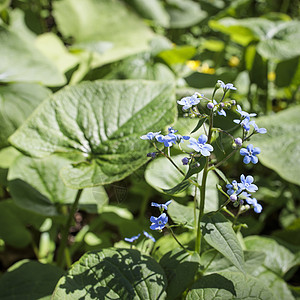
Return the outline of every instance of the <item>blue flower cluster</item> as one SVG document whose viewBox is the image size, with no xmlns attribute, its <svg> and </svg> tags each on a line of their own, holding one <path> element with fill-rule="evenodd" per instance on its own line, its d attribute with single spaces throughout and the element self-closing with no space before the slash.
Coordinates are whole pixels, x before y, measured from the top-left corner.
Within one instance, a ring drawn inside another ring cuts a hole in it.
<svg viewBox="0 0 300 300">
<path fill-rule="evenodd" d="M 169 134 L 165 135 L 160 134 L 160 130 L 159 132 L 150 132 L 145 135 L 141 136 L 140 138 L 144 140 L 157 141 L 164 144 L 165 147 L 170 147 L 177 143 L 180 143 L 184 141 L 184 140 L 188 140 L 191 138 L 188 136 L 182 136 L 178 134 L 175 134 L 179 131 L 172 128 L 174 127 L 169 127 L 168 129 L 168 133 Z M 149 156 L 153 157 L 154 156 L 155 158 L 154 154 L 152 155 L 151 156 L 149 152 Z"/>
<path fill-rule="evenodd" d="M 182 107 L 183 111 L 185 111 L 200 103 L 200 99 L 204 96 L 198 93 L 195 93 L 195 94 L 189 97 L 185 97 L 180 100 L 177 101 L 178 104 L 184 106 Z"/>
<path fill-rule="evenodd" d="M 139 234 L 130 238 L 124 238 L 124 240 L 128 242 L 133 243 L 139 238 L 141 234 Z M 149 239 L 150 239 L 154 242 L 156 242 L 155 238 L 147 232 L 145 231 L 143 231 L 144 236 Z"/>
<path fill-rule="evenodd" d="M 260 213 L 262 210 L 262 206 L 257 202 L 256 198 L 250 198 L 253 196 L 249 193 L 255 193 L 258 189 L 258 187 L 253 183 L 254 179 L 250 174 L 246 178 L 244 174 L 240 175 L 240 180 L 239 184 L 236 180 L 233 180 L 231 184 L 227 184 L 226 186 L 227 190 L 227 194 L 230 196 L 230 200 L 235 203 L 237 203 L 237 205 L 242 204 L 243 204 L 245 200 L 248 204 L 253 206 L 254 210 L 256 213 Z"/>
<path fill-rule="evenodd" d="M 155 230 L 162 230 L 166 225 L 168 221 L 168 217 L 165 212 L 163 211 L 168 209 L 168 205 L 170 205 L 172 201 L 171 199 L 164 204 L 160 204 L 152 202 L 151 205 L 151 206 L 158 207 L 160 210 L 161 215 L 158 217 L 151 216 L 150 219 L 151 224 L 150 229 Z"/>
</svg>

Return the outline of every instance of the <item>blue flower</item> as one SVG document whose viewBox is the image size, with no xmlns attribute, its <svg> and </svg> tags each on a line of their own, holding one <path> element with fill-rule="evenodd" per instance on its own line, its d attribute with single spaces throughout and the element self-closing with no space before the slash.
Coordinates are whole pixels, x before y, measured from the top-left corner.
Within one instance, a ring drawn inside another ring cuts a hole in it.
<svg viewBox="0 0 300 300">
<path fill-rule="evenodd" d="M 204 96 L 198 93 L 195 93 L 195 94 L 189 97 L 185 97 L 180 100 L 179 100 L 176 102 L 180 105 L 183 105 L 183 110 L 187 110 L 193 106 L 193 105 L 197 105 L 200 101 L 200 98 Z"/>
<path fill-rule="evenodd" d="M 242 190 L 246 190 L 251 193 L 254 192 L 255 192 L 259 189 L 258 188 L 254 183 L 253 185 L 254 178 L 250 175 L 249 174 L 246 178 L 243 174 L 240 177 L 241 183 L 238 183 L 238 187 Z"/>
<path fill-rule="evenodd" d="M 226 92 L 231 89 L 232 90 L 236 90 L 237 88 L 232 85 L 234 84 L 230 83 L 225 84 L 223 81 L 219 80 L 218 79 L 217 83 L 221 85 L 220 86 L 223 88 L 224 92 Z"/>
<path fill-rule="evenodd" d="M 226 187 L 228 189 L 227 192 L 228 195 L 239 194 L 242 190 L 240 189 L 236 180 L 233 180 L 231 184 L 227 184 Z"/>
<path fill-rule="evenodd" d="M 258 133 L 263 134 L 267 133 L 267 130 L 264 128 L 259 128 L 255 122 L 253 120 L 254 131 L 256 131 Z"/>
<path fill-rule="evenodd" d="M 147 232 L 145 231 L 143 231 L 144 236 L 145 236 L 150 239 L 154 242 L 156 242 L 155 238 Z"/>
<path fill-rule="evenodd" d="M 190 138 L 190 144 L 188 145 L 187 146 L 193 149 L 197 152 L 199 152 L 204 156 L 209 156 L 211 151 L 213 151 L 213 147 L 209 144 L 206 144 L 206 143 L 208 139 L 206 135 L 202 134 L 197 140 L 193 138 Z"/>
<path fill-rule="evenodd" d="M 250 125 L 252 125 L 252 127 L 255 123 L 254 121 L 250 121 L 250 117 L 245 117 L 247 118 L 240 120 L 241 119 L 237 119 L 233 120 L 233 122 L 240 125 L 247 131 L 251 130 L 250 129 Z"/>
<path fill-rule="evenodd" d="M 217 109 L 217 113 L 220 115 L 226 116 L 226 112 L 225 111 L 222 107 L 222 106 L 221 102 L 218 107 Z M 213 100 L 214 107 L 215 106 L 217 106 L 218 104 L 216 100 Z M 224 104 L 223 105 L 224 107 Z"/>
<path fill-rule="evenodd" d="M 145 135 L 141 136 L 140 138 L 144 140 L 153 140 L 156 136 L 160 134 L 160 130 L 159 132 L 150 132 Z"/>
<path fill-rule="evenodd" d="M 249 164 L 251 161 L 254 165 L 255 164 L 258 162 L 258 157 L 257 159 L 256 155 L 260 154 L 261 150 L 259 149 L 261 148 L 255 147 L 254 148 L 252 144 L 250 144 L 246 147 L 248 148 L 244 148 L 240 149 L 240 153 L 243 157 L 244 156 L 243 162 L 246 164 Z"/>
<path fill-rule="evenodd" d="M 150 217 L 151 224 L 150 229 L 155 230 L 162 230 L 165 226 L 168 221 L 168 218 L 166 214 L 164 213 L 163 213 L 158 217 L 157 218 L 153 216 Z"/>
<path fill-rule="evenodd" d="M 134 236 L 130 238 L 125 238 L 124 240 L 128 242 L 132 243 L 140 237 L 140 234 L 136 235 L 138 236 Z"/>
<path fill-rule="evenodd" d="M 172 134 L 169 134 L 165 136 L 160 134 L 156 136 L 157 141 L 161 143 L 164 143 L 165 148 L 166 147 L 170 147 L 174 144 L 176 144 L 176 135 Z"/>
<path fill-rule="evenodd" d="M 167 201 L 167 202 L 163 204 L 159 204 L 154 202 L 151 203 L 151 206 L 157 207 L 161 210 L 167 210 L 167 206 L 171 204 L 172 200 L 171 200 Z"/>
<path fill-rule="evenodd" d="M 173 134 L 179 131 L 172 128 L 174 127 L 169 127 L 168 130 L 168 132 Z"/>
<path fill-rule="evenodd" d="M 248 118 L 253 117 L 257 115 L 256 113 L 250 113 L 250 114 L 242 110 L 240 105 L 237 105 L 237 107 L 236 111 L 240 114 L 242 118 Z"/>
</svg>

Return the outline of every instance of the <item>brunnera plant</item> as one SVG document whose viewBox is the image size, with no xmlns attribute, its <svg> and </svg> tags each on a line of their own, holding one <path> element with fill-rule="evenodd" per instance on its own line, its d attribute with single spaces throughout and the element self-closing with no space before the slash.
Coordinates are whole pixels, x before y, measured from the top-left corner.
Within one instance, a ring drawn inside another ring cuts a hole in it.
<svg viewBox="0 0 300 300">
<path fill-rule="evenodd" d="M 218 81 L 210 99 L 198 93 L 177 101 L 184 111 L 186 117 L 198 118 L 197 126 L 190 133 L 201 131 L 197 139 L 187 135 L 181 135 L 171 126 L 165 135 L 159 130 L 175 121 L 176 105 L 173 85 L 169 83 L 135 80 L 119 81 L 107 81 L 85 82 L 73 87 L 64 89 L 50 97 L 35 112 L 10 138 L 11 144 L 37 161 L 46 157 L 62 157 L 66 160 L 60 169 L 60 176 L 67 187 L 77 190 L 70 208 L 65 214 L 55 202 L 56 214 L 64 216 L 60 230 L 61 236 L 54 262 L 60 268 L 68 267 L 67 273 L 60 278 L 52 295 L 52 299 L 178 299 L 213 299 L 217 293 L 221 299 L 274 299 L 274 295 L 263 278 L 267 268 L 273 268 L 272 261 L 265 261 L 266 256 L 260 245 L 269 247 L 269 240 L 242 239 L 238 217 L 253 207 L 254 213 L 261 214 L 262 206 L 254 196 L 258 188 L 250 174 L 243 174 L 230 180 L 218 168 L 237 152 L 242 156 L 245 164 L 257 164 L 260 149 L 248 143 L 253 135 L 266 133 L 267 129 L 258 127 L 253 118 L 255 114 L 246 112 L 232 100 L 227 100 L 226 96 L 235 86 Z M 192 205 L 185 206 L 171 199 L 164 203 L 151 203 L 159 212 L 150 217 L 149 230 L 124 239 L 127 243 L 121 248 L 108 248 L 86 253 L 72 265 L 72 253 L 68 244 L 69 229 L 75 212 L 88 189 L 121 180 L 149 161 L 149 157 L 155 162 L 162 160 L 167 161 L 182 178 L 177 184 L 168 189 L 163 189 L 164 194 L 175 195 L 192 188 L 196 190 Z M 216 210 L 205 211 L 209 177 L 214 171 L 223 179 L 223 184 L 215 187 L 226 199 Z M 229 130 L 214 127 L 214 118 L 226 118 L 226 110 L 235 108 L 241 117 L 232 124 L 241 128 L 241 136 L 232 136 Z M 215 136 L 221 132 L 230 138 L 232 149 L 219 162 L 213 157 Z M 285 257 L 289 258 L 288 268 L 276 270 L 282 277 L 293 266 L 291 254 L 273 241 L 272 247 L 284 252 Z M 178 246 L 159 254 L 159 248 L 164 244 L 172 243 L 171 238 Z M 215 93 L 221 89 L 224 93 L 219 103 L 215 99 Z M 178 155 L 172 155 L 174 145 L 183 153 L 178 161 Z M 184 229 L 185 239 L 176 229 Z M 18 177 L 15 173 L 9 174 L 9 178 Z M 79 101 L 80 97 L 84 97 L 86 102 Z M 35 266 L 30 269 L 33 274 Z"/>
</svg>

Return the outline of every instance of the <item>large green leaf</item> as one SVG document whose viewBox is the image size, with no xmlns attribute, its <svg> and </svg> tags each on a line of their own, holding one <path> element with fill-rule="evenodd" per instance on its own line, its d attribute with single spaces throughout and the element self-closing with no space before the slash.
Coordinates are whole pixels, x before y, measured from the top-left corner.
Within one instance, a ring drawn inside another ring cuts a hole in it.
<svg viewBox="0 0 300 300">
<path fill-rule="evenodd" d="M 94 67 L 102 65 L 109 62 L 115 61 L 130 55 L 144 51 L 148 48 L 148 43 L 154 35 L 150 29 L 135 14 L 130 11 L 119 1 L 93 0 L 79 0 L 75 1 L 69 0 L 55 1 L 53 5 L 54 8 L 53 13 L 59 29 L 62 34 L 66 37 L 72 37 L 75 43 L 72 48 L 86 50 L 94 53 L 92 66 Z"/>
<path fill-rule="evenodd" d="M 270 238 L 255 236 L 250 236 L 245 239 L 245 244 L 248 250 L 255 251 L 261 251 L 266 254 L 266 258 L 264 264 L 267 268 L 275 273 L 281 277 L 283 277 L 285 273 L 295 265 L 299 264 L 299 261 L 296 260 L 296 257 L 290 250 L 279 244 L 274 240 Z"/>
<path fill-rule="evenodd" d="M 170 28 L 184 28 L 189 27 L 195 25 L 204 19 L 207 15 L 206 11 L 201 10 L 200 4 L 190 0 L 166 0 L 166 9 L 170 16 Z"/>
<path fill-rule="evenodd" d="M 36 261 L 22 260 L 13 265 L 0 279 L 0 298 L 4 300 L 27 299 L 45 299 L 50 299 L 54 289 L 59 279 L 63 274 L 63 270 L 55 266 L 46 264 L 42 264 Z"/>
<path fill-rule="evenodd" d="M 298 46 L 300 39 L 300 22 L 295 20 L 296 21 L 282 22 L 278 22 L 274 23 L 273 28 L 269 29 L 266 34 L 266 38 L 261 40 L 257 47 L 257 51 L 264 57 L 268 59 L 283 60 L 290 59 L 300 55 L 300 50 Z"/>
<path fill-rule="evenodd" d="M 63 43 L 58 36 L 53 33 L 46 33 L 39 35 L 36 39 L 35 44 L 38 49 L 47 57 L 51 60 L 56 67 L 63 73 L 74 67 L 78 62 L 78 57 L 69 53 L 67 49 Z"/>
<path fill-rule="evenodd" d="M 248 45 L 251 42 L 257 41 L 257 52 L 263 57 L 267 59 L 284 60 L 292 58 L 299 55 L 300 51 L 297 45 L 300 40 L 300 21 L 273 21 L 261 18 L 257 18 L 241 19 L 241 20 L 230 18 L 224 18 L 217 21 L 213 20 L 209 22 L 211 27 L 224 33 L 229 34 L 232 39 L 244 46 Z"/>
<path fill-rule="evenodd" d="M 26 82 L 33 82 L 42 83 L 48 86 L 60 86 L 64 84 L 66 80 L 62 73 L 44 56 L 39 51 L 32 43 L 21 38 L 14 33 L 0 26 L 0 57 L 5 58 L 1 60 L 0 69 L 0 81 L 5 82 L 13 82 L 17 81 Z"/>
<path fill-rule="evenodd" d="M 152 20 L 156 23 L 160 25 L 165 27 L 169 27 L 170 19 L 170 18 L 163 5 L 161 1 L 159 0 L 126 0 L 127 3 L 133 7 L 134 7 L 137 12 L 144 18 Z"/>
<path fill-rule="evenodd" d="M 0 148 L 8 145 L 7 139 L 27 118 L 40 103 L 51 94 L 49 90 L 37 84 L 31 83 L 13 83 L 15 84 L 3 85 L 0 86 Z"/>
<path fill-rule="evenodd" d="M 187 300 L 195 300 L 193 299 L 206 300 L 220 299 L 224 300 L 243 299 L 248 300 L 252 299 L 261 300 L 273 300 L 274 296 L 271 290 L 264 285 L 264 283 L 248 275 L 236 272 L 220 272 L 205 276 L 199 279 L 191 288 L 191 289 L 187 295 Z"/>
<path fill-rule="evenodd" d="M 10 168 L 8 176 L 10 192 L 16 204 L 21 207 L 33 211 L 42 215 L 54 216 L 59 214 L 59 209 L 60 205 L 73 203 L 76 195 L 76 190 L 68 188 L 59 177 L 59 173 L 62 168 L 71 163 L 69 159 L 55 155 L 40 159 L 36 159 L 24 156 L 18 157 Z M 102 186 L 84 189 L 80 199 L 79 207 L 90 212 L 95 213 L 99 212 L 102 206 L 107 203 L 108 199 L 106 192 Z"/>
<path fill-rule="evenodd" d="M 107 81 L 85 82 L 73 87 L 68 87 L 48 98 L 10 139 L 11 143 L 20 150 L 30 155 L 41 157 L 57 152 L 74 153 L 81 156 L 81 162 L 75 162 L 62 170 L 61 175 L 65 183 L 72 188 L 81 188 L 107 184 L 124 178 L 133 172 L 147 161 L 146 153 L 149 152 L 149 143 L 140 139 L 140 136 L 150 131 L 157 131 L 168 124 L 174 121 L 176 113 L 173 85 L 169 83 L 156 82 L 150 81 Z"/>
<path fill-rule="evenodd" d="M 222 271 L 239 272 L 239 270 L 234 266 L 232 264 L 228 259 L 212 248 L 201 255 L 201 264 L 205 270 L 205 275 L 213 273 Z M 260 268 L 264 261 L 266 256 L 265 253 L 256 251 L 244 251 L 245 269 L 247 273 L 252 275 L 258 268 Z"/>
<path fill-rule="evenodd" d="M 167 292 L 167 299 L 175 299 L 183 293 L 194 281 L 194 277 L 199 267 L 199 261 L 200 257 L 196 253 L 190 254 L 180 248 L 179 248 L 167 253 L 161 258 L 159 262 L 165 272 L 167 276 L 168 281 Z"/>
<path fill-rule="evenodd" d="M 238 268 L 239 270 L 244 271 L 244 256 L 242 248 L 239 242 L 230 222 L 220 213 L 217 213 L 212 215 L 207 214 L 202 218 L 201 223 L 201 229 L 203 237 L 209 245 L 210 245 L 222 254 Z"/>
<path fill-rule="evenodd" d="M 111 248 L 93 252 L 87 253 L 76 263 L 72 267 L 65 276 L 59 280 L 52 299 L 133 299 L 131 300 L 140 299 L 165 299 L 166 280 L 166 276 L 160 265 L 152 258 L 146 255 L 142 255 L 139 251 L 131 249 L 116 249 Z"/>
<path fill-rule="evenodd" d="M 266 166 L 274 170 L 284 179 L 296 184 L 300 184 L 300 153 L 299 149 L 300 145 L 300 141 L 296 136 L 300 129 L 299 117 L 300 113 L 300 105 L 289 108 L 279 113 L 268 116 L 261 117 L 256 119 L 256 123 L 261 127 L 265 127 L 268 131 L 267 134 L 259 134 L 253 137 L 251 141 L 253 144 L 261 149 L 261 153 L 259 157 L 260 162 Z"/>
<path fill-rule="evenodd" d="M 5 200 L 0 202 L 0 238 L 4 240 L 8 245 L 18 248 L 22 248 L 28 245 L 31 241 L 31 234 L 22 221 L 16 213 L 13 203 L 9 200 Z"/>
</svg>

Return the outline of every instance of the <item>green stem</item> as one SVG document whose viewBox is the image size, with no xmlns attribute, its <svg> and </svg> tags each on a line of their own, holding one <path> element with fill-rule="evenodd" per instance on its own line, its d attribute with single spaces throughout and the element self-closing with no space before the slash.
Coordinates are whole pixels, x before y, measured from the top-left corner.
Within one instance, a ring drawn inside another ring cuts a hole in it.
<svg viewBox="0 0 300 300">
<path fill-rule="evenodd" d="M 228 160 L 239 148 L 237 148 L 234 150 L 229 154 L 222 160 L 218 163 L 217 164 L 210 167 L 209 170 L 209 171 L 213 169 L 217 168 L 222 164 Z"/>
<path fill-rule="evenodd" d="M 204 213 L 205 200 L 206 184 L 207 177 L 208 171 L 208 158 L 206 158 L 206 163 L 203 171 L 202 180 L 200 191 L 200 203 L 198 219 L 197 226 L 197 234 L 196 238 L 195 251 L 198 253 L 200 253 L 201 247 L 201 241 L 202 237 L 201 228 L 201 220 Z"/>
<path fill-rule="evenodd" d="M 179 241 L 175 235 L 172 229 L 170 228 L 172 227 L 167 227 L 169 230 L 172 236 L 181 248 L 188 253 L 190 253 Z"/>
<path fill-rule="evenodd" d="M 61 236 L 61 242 L 58 250 L 57 257 L 57 265 L 61 267 L 64 267 L 64 259 L 65 249 L 67 246 L 68 237 L 69 233 L 69 229 L 73 220 L 73 219 L 75 212 L 77 209 L 81 194 L 82 194 L 83 189 L 79 189 L 76 195 L 76 197 L 71 207 L 67 221 L 65 226 L 63 229 Z"/>
<path fill-rule="evenodd" d="M 202 237 L 201 228 L 201 220 L 204 214 L 205 201 L 206 185 L 207 177 L 208 173 L 209 159 L 210 158 L 206 157 L 206 162 L 205 166 L 203 170 L 201 187 L 200 188 L 200 203 L 198 219 L 197 224 L 197 231 L 195 247 L 195 251 L 200 254 L 201 248 L 201 241 Z M 213 112 L 211 109 L 209 123 L 208 139 L 207 143 L 210 144 L 212 136 L 213 120 Z"/>
</svg>

